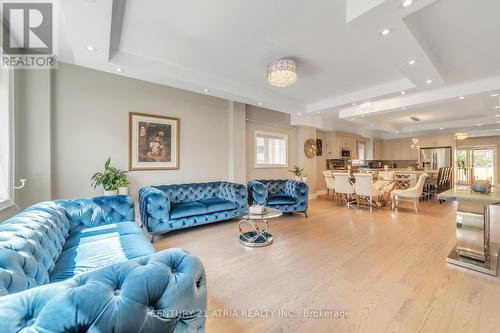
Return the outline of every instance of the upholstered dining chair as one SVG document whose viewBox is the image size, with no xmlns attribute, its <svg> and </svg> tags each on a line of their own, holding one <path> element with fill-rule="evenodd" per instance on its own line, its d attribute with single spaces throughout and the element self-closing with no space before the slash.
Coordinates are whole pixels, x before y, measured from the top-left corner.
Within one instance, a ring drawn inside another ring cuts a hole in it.
<svg viewBox="0 0 500 333">
<path fill-rule="evenodd" d="M 329 197 L 330 193 L 330 189 L 333 192 L 332 197 L 332 199 L 335 194 L 335 186 L 334 188 L 335 183 L 335 179 L 333 175 L 333 171 L 331 170 L 326 170 L 322 172 L 324 173 L 323 174 L 327 190 L 327 194 Z"/>
<path fill-rule="evenodd" d="M 365 174 L 367 173 L 354 173 L 355 181 L 355 192 L 357 196 L 357 206 L 359 207 L 360 202 L 362 199 L 366 199 L 371 211 L 374 205 L 380 208 L 380 199 L 383 194 L 380 190 L 374 187 L 373 182 L 373 178 L 371 173 Z M 375 198 L 375 202 L 373 201 Z"/>
<path fill-rule="evenodd" d="M 428 176 L 427 174 L 420 175 L 416 184 L 414 187 L 404 190 L 395 190 L 391 192 L 391 200 L 392 210 L 396 209 L 400 201 L 406 201 L 413 202 L 414 206 L 415 212 L 418 213 L 418 203 L 420 198 L 422 194 L 425 181 Z"/>
<path fill-rule="evenodd" d="M 355 194 L 355 188 L 353 184 L 349 180 L 350 175 L 347 173 L 333 173 L 335 180 L 334 189 L 337 194 L 341 195 L 344 199 L 347 207 L 349 208 L 354 201 L 352 198 L 353 194 Z"/>
</svg>

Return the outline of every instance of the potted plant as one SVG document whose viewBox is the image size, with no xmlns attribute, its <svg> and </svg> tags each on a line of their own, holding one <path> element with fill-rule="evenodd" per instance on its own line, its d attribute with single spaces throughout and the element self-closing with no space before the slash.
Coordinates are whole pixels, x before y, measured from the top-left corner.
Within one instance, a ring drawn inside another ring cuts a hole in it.
<svg viewBox="0 0 500 333">
<path fill-rule="evenodd" d="M 121 195 L 127 195 L 129 194 L 128 183 L 129 185 L 128 179 L 125 173 L 125 171 L 120 170 L 116 170 L 118 171 L 118 177 L 116 183 L 118 190 L 118 194 Z"/>
<path fill-rule="evenodd" d="M 99 186 L 103 186 L 105 196 L 110 196 L 118 194 L 118 188 L 121 187 L 121 192 L 124 194 L 129 192 L 127 187 L 128 181 L 124 171 L 111 166 L 111 160 L 112 159 L 108 158 L 104 166 L 104 171 L 95 173 L 90 180 L 92 181 L 91 186 L 95 189 Z"/>
<path fill-rule="evenodd" d="M 293 174 L 295 176 L 295 180 L 305 182 L 307 182 L 307 178 L 304 174 L 303 176 L 303 168 L 301 168 L 298 166 L 293 166 L 295 167 L 291 170 L 288 171 Z"/>
</svg>

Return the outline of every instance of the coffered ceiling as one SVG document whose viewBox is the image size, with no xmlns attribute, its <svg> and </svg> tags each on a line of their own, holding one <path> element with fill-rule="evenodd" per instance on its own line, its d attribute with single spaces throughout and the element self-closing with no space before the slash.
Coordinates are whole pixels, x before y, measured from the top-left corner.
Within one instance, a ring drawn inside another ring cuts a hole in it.
<svg viewBox="0 0 500 333">
<path fill-rule="evenodd" d="M 294 123 L 312 125 L 325 129 L 344 128 L 354 125 L 377 135 L 390 137 L 417 132 L 435 132 L 467 128 L 477 125 L 496 127 L 498 98 L 489 96 L 500 91 L 500 45 L 498 41 L 500 0 L 414 0 L 410 6 L 402 7 L 404 0 L 289 0 L 255 1 L 237 0 L 218 2 L 197 0 L 175 1 L 153 0 L 74 0 L 61 2 L 59 6 L 60 57 L 62 61 L 127 76 L 290 113 Z M 299 63 L 299 80 L 295 85 L 285 88 L 271 87 L 266 80 L 266 66 L 279 57 L 291 57 Z M 408 121 L 409 114 L 419 116 L 420 122 Z M 390 33 L 384 36 L 380 33 L 385 29 Z"/>
</svg>

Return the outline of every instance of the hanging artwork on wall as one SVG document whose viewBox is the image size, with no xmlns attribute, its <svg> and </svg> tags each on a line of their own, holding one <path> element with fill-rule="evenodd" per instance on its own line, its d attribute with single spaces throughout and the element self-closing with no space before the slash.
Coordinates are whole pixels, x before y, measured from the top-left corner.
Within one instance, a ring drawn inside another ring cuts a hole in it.
<svg viewBox="0 0 500 333">
<path fill-rule="evenodd" d="M 133 171 L 142 170 L 166 170 L 179 169 L 179 119 L 170 117 L 136 113 L 129 113 L 129 170 Z"/>
<path fill-rule="evenodd" d="M 316 139 L 316 156 L 320 156 L 324 155 L 322 153 L 322 139 Z"/>
</svg>

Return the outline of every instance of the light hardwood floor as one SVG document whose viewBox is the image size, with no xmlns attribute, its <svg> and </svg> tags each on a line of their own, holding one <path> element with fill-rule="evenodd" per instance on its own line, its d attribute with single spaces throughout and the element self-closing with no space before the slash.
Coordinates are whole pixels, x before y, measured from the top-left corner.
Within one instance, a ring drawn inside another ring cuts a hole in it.
<svg viewBox="0 0 500 333">
<path fill-rule="evenodd" d="M 170 233 L 154 242 L 157 249 L 180 247 L 200 257 L 204 264 L 208 279 L 208 307 L 207 332 L 458 332 L 500 332 L 500 280 L 446 265 L 445 259 L 455 242 L 454 226 L 455 208 L 451 203 L 422 202 L 419 216 L 408 207 L 392 215 L 389 209 L 375 210 L 340 207 L 330 200 L 322 198 L 311 201 L 308 220 L 301 214 L 284 216 L 270 222 L 270 229 L 276 240 L 270 247 L 253 249 L 243 247 L 238 242 L 237 222 L 226 222 Z M 351 317 L 344 319 L 318 319 L 304 318 L 304 310 L 321 310 L 348 310 Z M 274 315 L 267 318 L 241 318 L 247 309 L 264 311 L 275 310 Z M 284 310 L 291 318 L 278 315 L 278 310 Z M 232 310 L 224 315 L 216 310 Z"/>
</svg>

